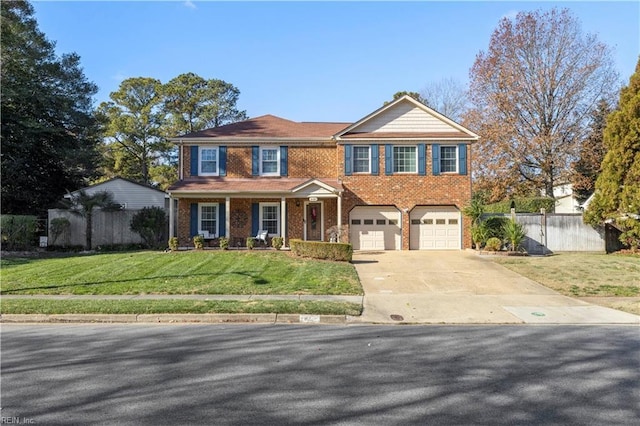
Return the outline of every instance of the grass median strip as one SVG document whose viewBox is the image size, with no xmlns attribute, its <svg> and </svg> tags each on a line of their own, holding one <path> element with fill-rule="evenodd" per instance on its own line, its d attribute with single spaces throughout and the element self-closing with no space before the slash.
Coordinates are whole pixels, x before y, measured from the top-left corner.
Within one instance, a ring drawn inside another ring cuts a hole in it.
<svg viewBox="0 0 640 426">
<path fill-rule="evenodd" d="M 171 299 L 167 300 L 81 300 L 3 299 L 0 304 L 0 313 L 5 314 L 136 314 L 189 313 L 197 314 L 220 313 L 261 313 L 331 315 L 346 315 L 357 316 L 362 314 L 362 306 L 358 304 L 345 302 L 305 301 L 262 300 L 244 301 L 195 301 Z"/>
</svg>

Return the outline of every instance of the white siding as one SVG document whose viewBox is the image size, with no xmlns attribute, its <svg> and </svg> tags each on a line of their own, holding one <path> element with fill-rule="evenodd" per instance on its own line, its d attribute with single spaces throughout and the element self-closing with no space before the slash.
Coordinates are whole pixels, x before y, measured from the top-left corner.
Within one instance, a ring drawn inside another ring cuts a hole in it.
<svg viewBox="0 0 640 426">
<path fill-rule="evenodd" d="M 352 132 L 459 132 L 460 130 L 444 122 L 412 104 L 407 102 L 403 102 L 398 104 L 394 107 L 368 120 L 352 130 Z"/>
<path fill-rule="evenodd" d="M 108 191 L 112 193 L 114 197 L 114 201 L 120 204 L 125 204 L 127 210 L 137 210 L 146 207 L 156 207 L 165 208 L 165 193 L 157 190 L 140 185 L 121 179 L 115 179 L 86 188 L 85 192 L 90 195 L 100 191 Z"/>
</svg>

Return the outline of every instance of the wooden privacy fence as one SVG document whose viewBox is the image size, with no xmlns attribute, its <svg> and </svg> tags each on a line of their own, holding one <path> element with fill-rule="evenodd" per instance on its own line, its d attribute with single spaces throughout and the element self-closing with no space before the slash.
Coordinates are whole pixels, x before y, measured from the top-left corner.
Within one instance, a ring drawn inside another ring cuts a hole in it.
<svg viewBox="0 0 640 426">
<path fill-rule="evenodd" d="M 102 245 L 136 244 L 144 242 L 137 233 L 130 230 L 130 224 L 132 217 L 140 210 L 124 210 L 112 212 L 107 212 L 97 209 L 93 212 L 92 223 L 92 250 Z M 53 218 L 64 217 L 68 219 L 70 223 L 69 230 L 55 239 L 51 232 L 51 226 L 48 227 L 48 245 L 53 246 L 84 246 L 85 242 L 86 222 L 84 218 L 73 214 L 68 211 L 60 209 L 50 209 L 48 212 L 48 222 L 50 225 Z M 168 223 L 167 225 L 167 236 L 168 234 Z"/>
<path fill-rule="evenodd" d="M 595 229 L 589 225 L 584 224 L 582 214 L 515 213 L 515 217 L 517 222 L 523 225 L 526 232 L 526 237 L 522 244 L 529 254 L 546 254 L 559 251 L 590 252 L 603 252 L 607 249 L 604 229 Z M 511 214 L 484 214 L 483 219 L 490 217 L 498 217 L 511 218 Z"/>
</svg>

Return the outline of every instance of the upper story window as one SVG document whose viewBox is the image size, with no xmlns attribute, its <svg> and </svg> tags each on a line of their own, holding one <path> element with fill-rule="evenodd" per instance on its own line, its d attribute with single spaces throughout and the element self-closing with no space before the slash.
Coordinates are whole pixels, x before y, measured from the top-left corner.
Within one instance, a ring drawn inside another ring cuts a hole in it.
<svg viewBox="0 0 640 426">
<path fill-rule="evenodd" d="M 207 176 L 207 175 L 212 176 L 219 174 L 219 156 L 218 147 L 200 147 L 199 156 L 199 168 L 198 175 Z"/>
<path fill-rule="evenodd" d="M 260 147 L 260 175 L 267 176 L 278 176 L 280 173 L 279 167 L 280 163 L 280 149 L 277 147 Z"/>
<path fill-rule="evenodd" d="M 417 146 L 393 146 L 393 173 L 417 173 Z"/>
<path fill-rule="evenodd" d="M 457 163 L 458 157 L 457 150 L 457 146 L 440 146 L 440 173 L 457 173 L 458 171 Z"/>
<path fill-rule="evenodd" d="M 371 173 L 371 148 L 368 146 L 353 146 L 353 173 Z"/>
</svg>

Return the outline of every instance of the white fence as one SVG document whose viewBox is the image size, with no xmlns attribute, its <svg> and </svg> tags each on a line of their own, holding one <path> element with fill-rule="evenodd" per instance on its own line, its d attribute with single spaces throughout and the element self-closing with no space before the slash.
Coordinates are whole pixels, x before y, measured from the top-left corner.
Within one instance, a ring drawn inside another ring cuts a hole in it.
<svg viewBox="0 0 640 426">
<path fill-rule="evenodd" d="M 92 248 L 94 249 L 102 245 L 135 244 L 144 242 L 137 233 L 130 230 L 130 224 L 132 217 L 140 210 L 126 210 L 111 212 L 106 212 L 99 210 L 94 210 L 92 218 Z M 84 246 L 86 241 L 86 222 L 84 218 L 73 214 L 68 211 L 59 209 L 50 209 L 48 212 L 48 245 L 63 246 Z M 59 217 L 64 217 L 68 219 L 70 223 L 69 231 L 64 234 L 59 236 L 55 239 L 51 232 L 51 220 Z"/>
<path fill-rule="evenodd" d="M 516 213 L 516 221 L 523 225 L 527 235 L 522 245 L 530 254 L 543 254 L 560 251 L 569 251 L 606 252 L 606 243 L 604 230 L 598 230 L 584 223 L 582 214 L 568 214 Z M 487 214 L 482 217 L 496 216 L 510 218 L 510 214 Z"/>
</svg>

